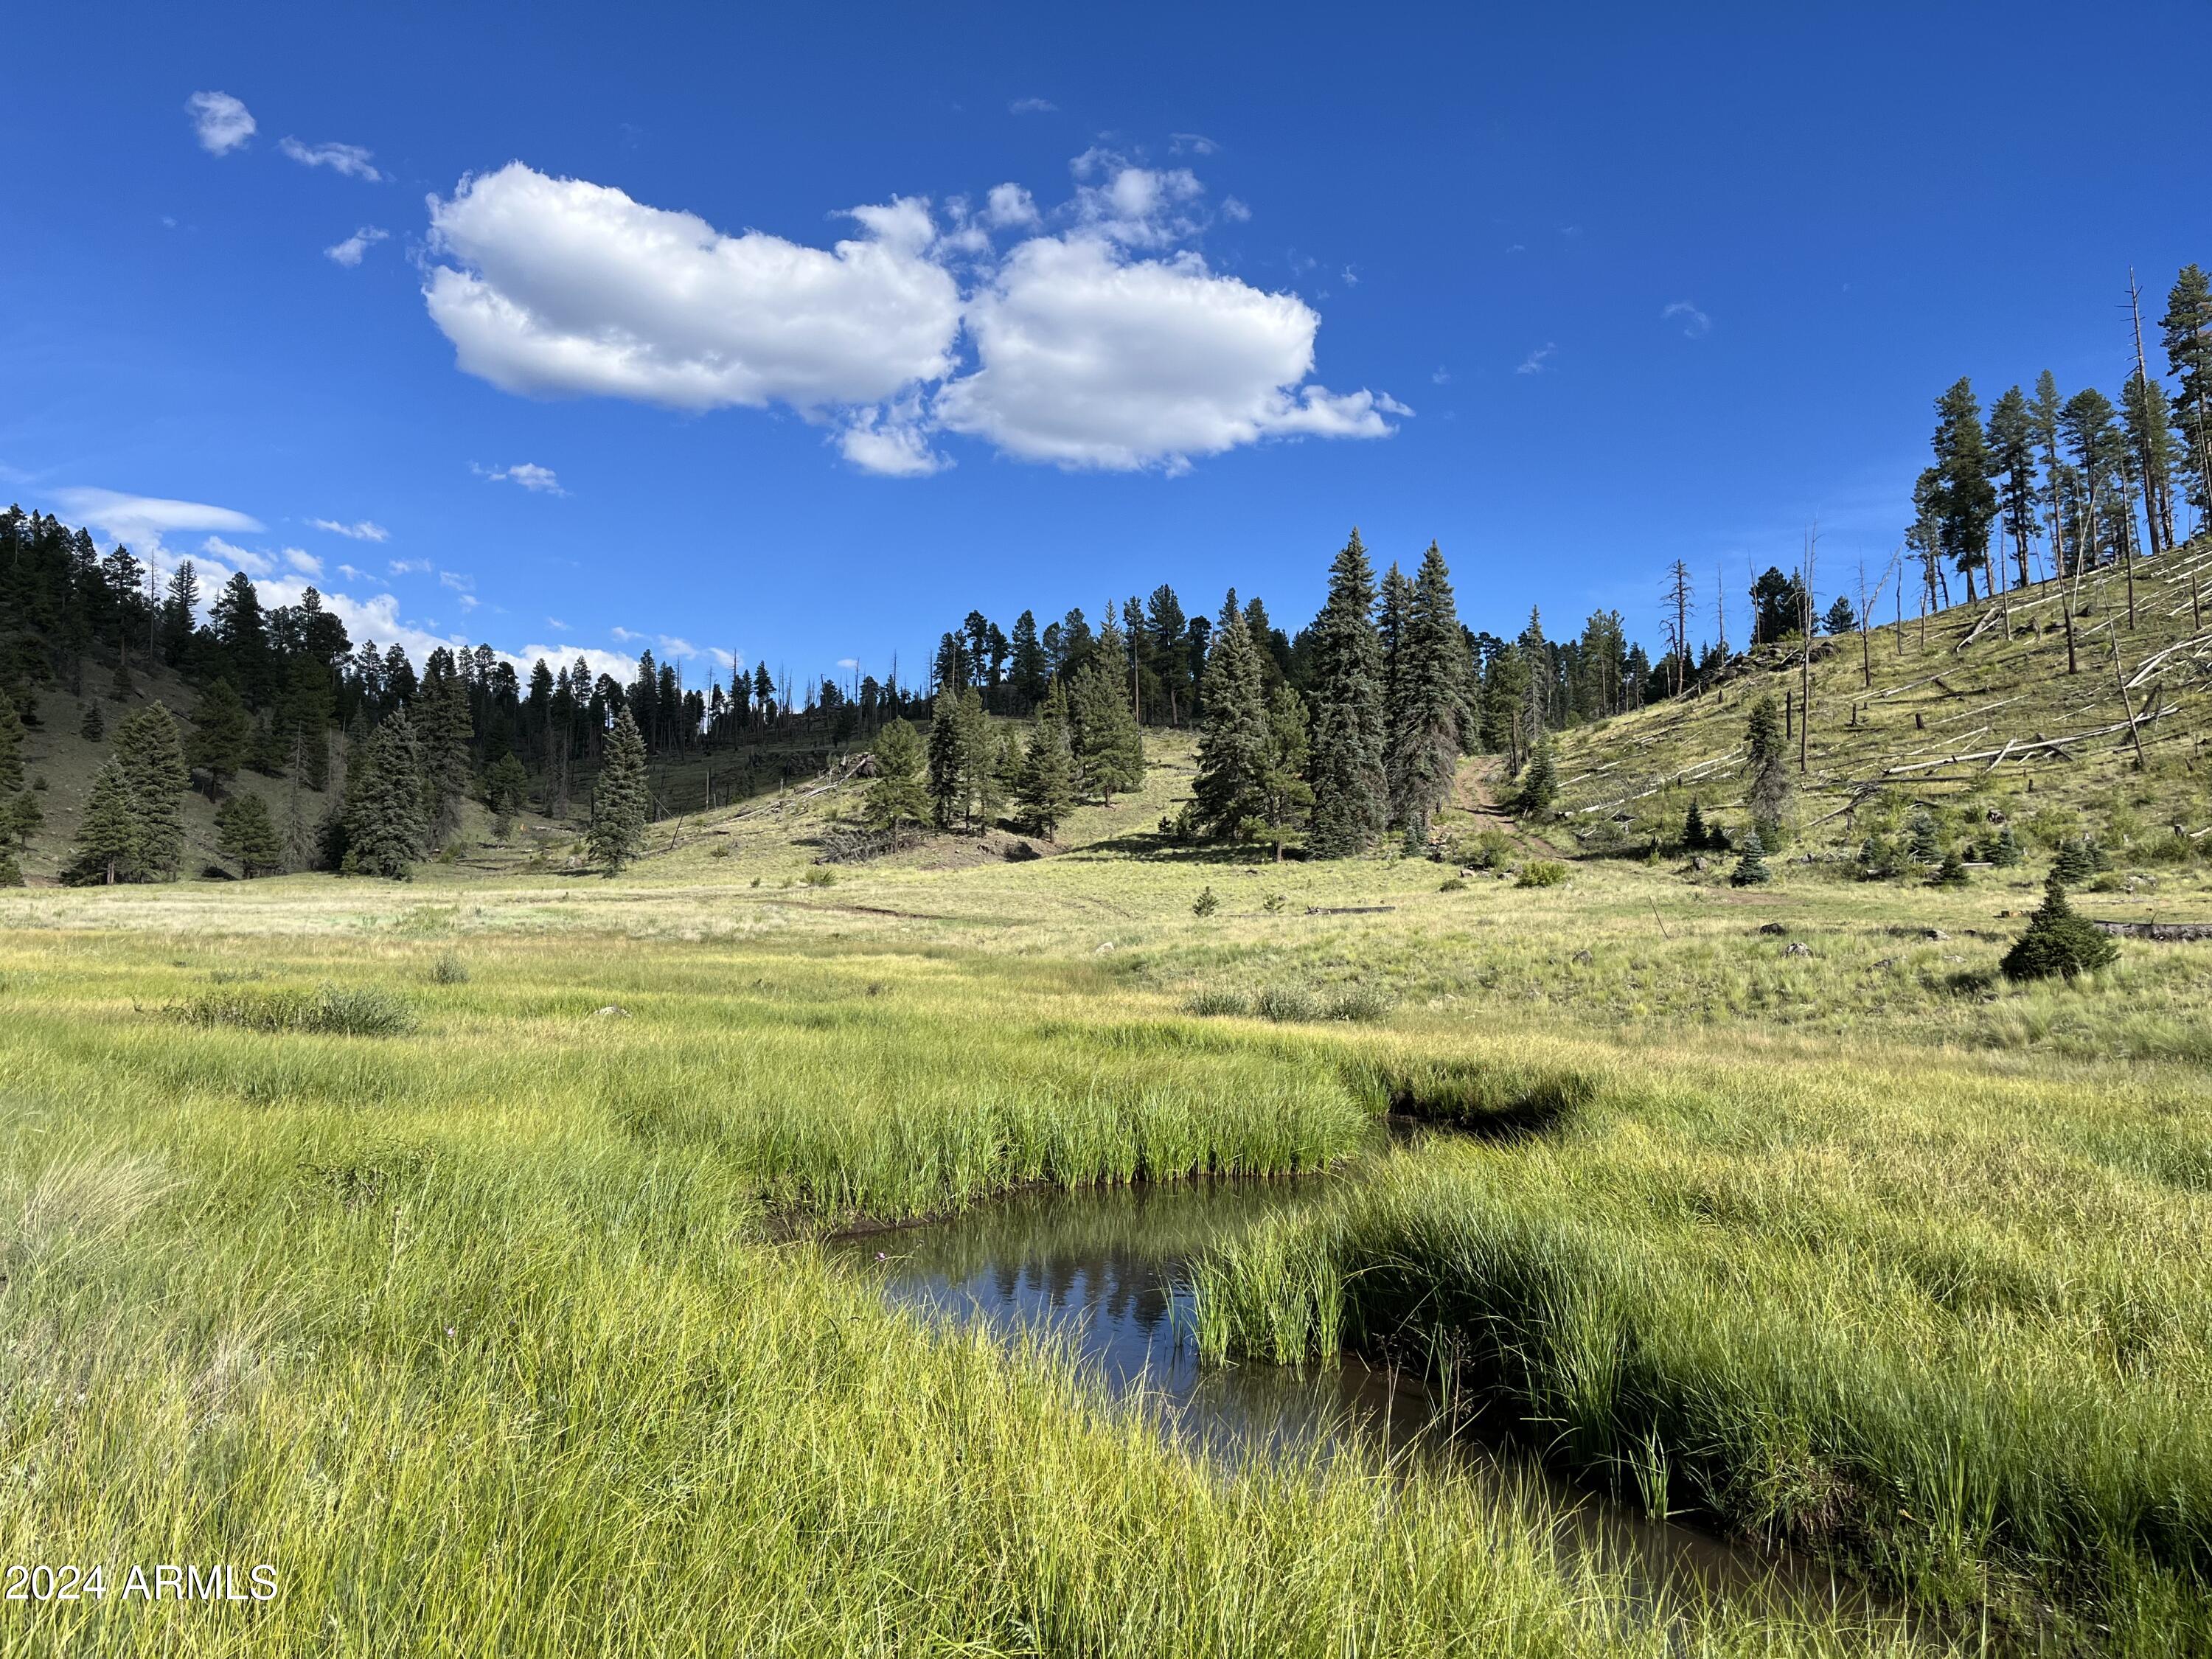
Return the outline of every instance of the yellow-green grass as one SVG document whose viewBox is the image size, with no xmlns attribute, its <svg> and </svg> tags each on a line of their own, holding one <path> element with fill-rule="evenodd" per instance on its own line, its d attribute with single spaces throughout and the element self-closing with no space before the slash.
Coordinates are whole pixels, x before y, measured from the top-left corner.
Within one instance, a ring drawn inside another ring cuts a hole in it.
<svg viewBox="0 0 2212 1659">
<path fill-rule="evenodd" d="M 1891 830 L 1917 805 L 1936 815 L 1951 841 L 1986 836 L 1991 808 L 2008 813 L 2029 844 L 2086 831 L 2138 856 L 2170 857 L 2171 825 L 2198 832 L 2212 824 L 2205 743 L 2212 688 L 2212 542 L 2202 541 L 2134 567 L 2135 611 L 2130 623 L 2125 572 L 2115 567 L 2083 578 L 2077 594 L 2057 582 L 1917 620 L 1909 607 L 1901 629 L 1885 604 L 1868 639 L 1844 635 L 1810 669 L 1813 710 L 1792 848 L 1851 853 L 1871 830 Z M 1743 718 L 1757 696 L 1798 702 L 1804 687 L 1794 653 L 1772 647 L 1717 692 L 1673 701 L 1563 733 L 1557 738 L 1562 840 L 1586 846 L 1676 836 L 1691 799 L 1732 825 L 1744 823 Z M 2128 736 L 2108 732 L 2057 750 L 2006 748 L 2098 730 L 2161 710 L 2141 728 L 2143 768 Z M 2071 675 L 2062 611 L 2078 604 Z M 1822 563 L 1822 590 L 1849 589 L 1851 578 Z M 2001 620 L 1965 641 L 1992 611 L 2010 608 L 2010 633 Z M 2212 836 L 2187 843 L 2200 859 Z"/>
<path fill-rule="evenodd" d="M 2154 1654 L 2212 1647 L 2212 1287 L 2204 1251 L 2212 1177 L 2212 1096 L 2196 1071 L 2078 1066 L 2049 1060 L 2029 1073 L 1900 1048 L 1776 1063 L 1755 1046 L 1739 1056 L 1527 1039 L 1501 1076 L 1494 1045 L 1425 1045 L 1395 1062 L 1405 1103 L 1441 1102 L 1477 1127 L 1502 1108 L 1508 1137 L 1422 1144 L 1372 1176 L 1224 1246 L 1198 1274 L 1201 1337 L 1212 1353 L 1325 1360 L 1344 1345 L 1387 1351 L 1434 1370 L 1562 1466 L 1632 1496 L 1850 1561 L 1929 1605 L 2075 1647 Z"/>
<path fill-rule="evenodd" d="M 16 934 L 0 941 L 0 1556 L 107 1566 L 106 1601 L 0 1605 L 6 1650 L 34 1653 L 932 1654 L 1838 1653 L 1903 1646 L 1894 1631 L 1853 1637 L 1850 1620 L 1717 1607 L 1660 1618 L 1624 1583 L 1556 1556 L 1540 1522 L 1462 1477 L 1295 1462 L 1230 1474 L 1097 1401 L 1058 1358 L 926 1328 L 779 1224 L 778 1212 L 915 1213 L 1024 1181 L 1169 1173 L 1174 1167 L 1310 1168 L 1364 1131 L 1375 1103 L 1352 1060 L 1386 1056 L 1393 1039 L 1182 1021 L 1081 965 L 1016 975 L 917 954 L 517 937 Z M 186 1022 L 179 1005 L 325 983 L 404 999 L 416 1018 L 403 1036 L 301 1035 Z M 129 1564 L 273 1565 L 279 1588 L 265 1606 L 119 1601 Z"/>
</svg>

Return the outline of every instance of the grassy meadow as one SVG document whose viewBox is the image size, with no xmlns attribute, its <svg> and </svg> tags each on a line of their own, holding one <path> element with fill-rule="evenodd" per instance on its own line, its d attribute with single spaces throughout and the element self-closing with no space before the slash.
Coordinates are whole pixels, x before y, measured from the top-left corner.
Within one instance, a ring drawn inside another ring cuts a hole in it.
<svg viewBox="0 0 2212 1659">
<path fill-rule="evenodd" d="M 1725 742 L 1755 684 L 1564 738 L 1565 817 L 1501 826 L 1497 779 L 1470 761 L 1442 831 L 1455 846 L 1504 830 L 1495 869 L 1391 855 L 1328 865 L 1170 847 L 1152 831 L 1191 779 L 1188 742 L 1158 738 L 1143 792 L 1077 814 L 1055 841 L 945 839 L 860 866 L 818 864 L 820 836 L 857 793 L 805 786 L 655 825 L 648 857 L 614 882 L 567 871 L 563 829 L 539 823 L 394 884 L 319 878 L 0 893 L 0 1525 L 10 1561 L 274 1564 L 282 1588 L 266 1604 L 0 1603 L 10 1653 L 1661 1654 L 2212 1650 L 2212 1331 L 2203 1261 L 2212 1171 L 2212 946 L 2129 941 L 2115 967 L 2072 985 L 2013 986 L 1996 974 L 2061 833 L 2097 832 L 2116 867 L 2077 903 L 2090 915 L 2212 920 L 2205 858 L 2165 828 L 2208 816 L 2181 717 L 2161 721 L 2144 772 L 2099 749 L 1950 788 L 1866 793 L 1853 827 L 1807 825 L 1762 889 L 1647 842 L 1695 793 L 1727 819 L 1726 793 L 1661 781 L 1643 823 L 1578 811 Z M 1747 1599 L 1668 1608 L 1554 1544 L 1552 1521 L 1450 1472 L 1308 1461 L 1231 1473 L 1103 1402 L 1060 1352 L 925 1326 L 821 1249 L 827 1231 L 956 1213 L 1018 1188 L 1346 1167 L 1201 1265 L 1201 1335 L 1223 1363 L 1326 1364 L 1349 1346 L 1424 1367 L 1509 1436 L 1594 1489 L 1862 1577 L 1910 1624 Z M 2027 829 L 2028 861 L 1949 888 L 1853 878 L 1854 838 L 1924 796 L 1955 834 L 1994 808 Z M 1395 1109 L 1463 1130 L 1378 1153 L 1376 1120 Z M 1873 762 L 1838 756 L 1808 779 L 1800 820 L 1819 817 L 1823 789 Z M 2001 643 L 2043 685 L 2048 634 Z M 1559 856 L 1567 878 L 1530 887 L 1516 871 Z"/>
</svg>

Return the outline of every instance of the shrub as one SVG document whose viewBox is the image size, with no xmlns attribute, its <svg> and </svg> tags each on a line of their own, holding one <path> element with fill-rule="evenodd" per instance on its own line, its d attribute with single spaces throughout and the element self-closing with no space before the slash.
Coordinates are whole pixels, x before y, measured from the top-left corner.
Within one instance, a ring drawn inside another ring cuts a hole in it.
<svg viewBox="0 0 2212 1659">
<path fill-rule="evenodd" d="M 1480 870 L 1490 870 L 1500 867 L 1510 861 L 1514 853 L 1513 842 L 1504 832 L 1494 827 L 1487 827 L 1474 836 L 1455 838 L 1449 847 L 1449 856 L 1456 864 Z"/>
<path fill-rule="evenodd" d="M 1521 869 L 1516 882 L 1517 888 L 1547 888 L 1560 884 L 1567 879 L 1569 872 L 1566 866 L 1559 860 L 1533 860 Z"/>
<path fill-rule="evenodd" d="M 1202 918 L 1210 916 L 1216 913 L 1219 907 L 1219 899 L 1208 884 L 1201 890 L 1194 902 L 1192 910 L 1194 915 Z"/>
<path fill-rule="evenodd" d="M 823 888 L 834 884 L 836 878 L 835 872 L 828 867 L 818 866 L 810 867 L 803 875 L 802 879 L 809 887 Z"/>
<path fill-rule="evenodd" d="M 2118 948 L 2107 936 L 2073 912 L 2067 900 L 2064 884 L 2055 872 L 2046 883 L 2045 901 L 2031 919 L 2027 927 L 2002 959 L 2002 971 L 2015 981 L 2059 976 L 2070 981 L 2081 973 L 2095 971 L 2118 959 Z"/>
<path fill-rule="evenodd" d="M 1968 873 L 1960 854 L 1955 849 L 1943 854 L 1938 871 L 1930 878 L 1930 884 L 1939 886 L 1963 886 L 1968 884 Z"/>
<path fill-rule="evenodd" d="M 1450 893 L 1466 890 L 1468 884 L 1461 877 L 1455 875 L 1448 878 L 1440 884 L 1438 890 L 1443 893 Z"/>
<path fill-rule="evenodd" d="M 463 983 L 470 979 L 470 972 L 465 964 L 454 956 L 449 954 L 440 957 L 431 968 L 429 976 L 433 982 L 443 985 Z"/>
<path fill-rule="evenodd" d="M 1861 879 L 1875 880 L 1889 878 L 1898 872 L 1898 860 L 1895 848 L 1887 837 L 1878 835 L 1869 835 L 1863 843 L 1856 861 Z"/>
<path fill-rule="evenodd" d="M 405 1004 L 389 993 L 374 988 L 349 989 L 325 986 L 312 993 L 296 990 L 256 992 L 228 991 L 205 994 L 173 1010 L 185 1023 L 205 1027 L 228 1026 L 259 1032 L 380 1036 L 402 1035 L 415 1029 L 416 1018 Z"/>
</svg>

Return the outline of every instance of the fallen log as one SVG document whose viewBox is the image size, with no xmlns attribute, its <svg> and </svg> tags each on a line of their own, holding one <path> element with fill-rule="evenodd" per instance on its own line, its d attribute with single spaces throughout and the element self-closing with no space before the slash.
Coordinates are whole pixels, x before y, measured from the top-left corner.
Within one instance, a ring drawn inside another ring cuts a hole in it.
<svg viewBox="0 0 2212 1659">
<path fill-rule="evenodd" d="M 1395 911 L 1395 905 L 1376 905 L 1346 907 L 1307 907 L 1304 912 L 1305 915 L 1338 915 L 1377 914 Z"/>
<path fill-rule="evenodd" d="M 2212 939 L 2212 923 L 2182 923 L 2089 919 L 2092 926 L 2108 935 L 2164 942 L 2187 942 Z"/>
</svg>

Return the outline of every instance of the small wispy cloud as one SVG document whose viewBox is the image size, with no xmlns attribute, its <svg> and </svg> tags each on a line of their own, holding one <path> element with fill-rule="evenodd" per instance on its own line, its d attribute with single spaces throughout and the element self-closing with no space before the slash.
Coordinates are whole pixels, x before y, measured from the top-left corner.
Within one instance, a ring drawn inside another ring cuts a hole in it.
<svg viewBox="0 0 2212 1659">
<path fill-rule="evenodd" d="M 227 155 L 246 143 L 257 131 L 256 121 L 241 100 L 221 91 L 203 91 L 193 93 L 185 104 L 202 148 L 217 156 Z"/>
<path fill-rule="evenodd" d="M 279 151 L 296 162 L 313 167 L 328 167 L 338 173 L 371 182 L 382 182 L 386 176 L 373 164 L 373 152 L 362 146 L 340 143 L 329 143 L 310 146 L 289 135 L 279 142 Z"/>
<path fill-rule="evenodd" d="M 233 544 L 218 536 L 210 534 L 202 544 L 203 552 L 208 556 L 222 562 L 250 576 L 266 577 L 273 575 L 276 570 L 276 562 L 265 555 Z"/>
<path fill-rule="evenodd" d="M 383 526 L 365 520 L 350 524 L 319 518 L 314 518 L 308 520 L 313 527 L 352 539 L 380 544 L 387 540 L 389 533 Z"/>
<path fill-rule="evenodd" d="M 388 562 L 387 568 L 390 574 L 398 575 L 429 574 L 434 567 L 428 560 L 395 560 Z"/>
<path fill-rule="evenodd" d="M 373 574 L 348 563 L 341 563 L 336 567 L 340 574 L 352 580 L 381 580 Z"/>
<path fill-rule="evenodd" d="M 1533 349 L 1514 371 L 1518 374 L 1531 375 L 1544 372 L 1547 362 L 1556 352 L 1556 343 L 1547 342 L 1541 346 Z"/>
<path fill-rule="evenodd" d="M 438 579 L 441 586 L 458 592 L 466 593 L 474 592 L 473 579 L 465 574 L 450 570 L 440 570 Z"/>
<path fill-rule="evenodd" d="M 663 634 L 654 636 L 665 657 L 695 657 L 699 654 L 698 648 L 688 641 L 679 637 Z"/>
<path fill-rule="evenodd" d="M 1431 378 L 1433 384 L 1442 386 L 1449 383 L 1452 377 L 1447 368 L 1440 365 L 1432 373 Z"/>
<path fill-rule="evenodd" d="M 858 659 L 849 658 L 838 659 L 836 665 L 845 670 L 856 670 L 861 665 Z"/>
<path fill-rule="evenodd" d="M 1517 254 L 1526 251 L 1525 244 L 1516 243 L 1507 246 L 1504 251 L 1509 254 Z"/>
<path fill-rule="evenodd" d="M 320 578 L 324 573 L 324 566 L 320 559 L 300 549 L 286 548 L 283 555 L 287 563 L 297 573 L 312 578 Z"/>
<path fill-rule="evenodd" d="M 546 626 L 556 631 L 564 632 L 569 631 L 569 625 L 557 618 L 549 617 L 544 619 Z"/>
<path fill-rule="evenodd" d="M 472 463 L 471 469 L 477 475 L 488 480 L 513 482 L 526 490 L 561 496 L 568 493 L 561 486 L 554 470 L 532 463 L 523 463 L 500 468 L 489 468 Z"/>
<path fill-rule="evenodd" d="M 325 249 L 325 256 L 341 266 L 350 269 L 360 266 L 368 248 L 387 239 L 389 234 L 381 228 L 371 226 L 360 228 L 349 237 Z"/>
<path fill-rule="evenodd" d="M 1712 324 L 1710 316 L 1689 301 L 1677 301 L 1666 306 L 1661 314 L 1663 320 L 1680 320 L 1682 335 L 1690 338 L 1700 337 L 1710 331 Z"/>
<path fill-rule="evenodd" d="M 618 625 L 610 629 L 611 636 L 617 641 L 627 643 L 638 641 L 645 638 L 644 635 Z"/>
<path fill-rule="evenodd" d="M 1012 101 L 1009 106 L 1009 112 L 1016 115 L 1056 112 L 1058 106 L 1050 100 L 1039 97 L 1024 97 Z"/>
<path fill-rule="evenodd" d="M 1219 149 L 1219 144 L 1204 135 L 1194 133 L 1172 133 L 1170 137 L 1170 151 L 1174 154 L 1191 153 L 1202 156 L 1212 155 Z"/>
<path fill-rule="evenodd" d="M 1220 211 L 1224 219 L 1237 222 L 1249 222 L 1252 216 L 1252 210 L 1239 198 L 1234 196 L 1224 198 Z"/>
</svg>

